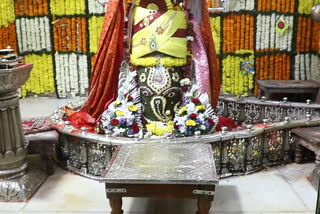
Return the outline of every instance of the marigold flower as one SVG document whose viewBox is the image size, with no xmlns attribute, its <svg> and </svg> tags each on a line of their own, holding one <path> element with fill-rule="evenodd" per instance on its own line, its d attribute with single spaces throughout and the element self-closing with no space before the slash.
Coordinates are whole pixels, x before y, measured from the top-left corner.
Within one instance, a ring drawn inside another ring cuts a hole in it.
<svg viewBox="0 0 320 214">
<path fill-rule="evenodd" d="M 119 110 L 120 111 L 116 111 L 116 115 L 119 116 L 123 116 L 124 114 L 124 112 Z"/>
<path fill-rule="evenodd" d="M 117 106 L 121 104 L 121 102 L 120 101 L 116 101 L 114 104 L 114 106 Z"/>
<path fill-rule="evenodd" d="M 189 126 L 196 126 L 196 122 L 193 120 L 188 120 L 187 122 L 186 120 L 186 125 Z"/>
<path fill-rule="evenodd" d="M 179 110 L 178 114 L 181 115 L 188 109 L 186 108 L 188 107 L 184 106 Z"/>
<path fill-rule="evenodd" d="M 133 112 L 136 112 L 138 109 L 136 105 L 132 105 L 128 107 L 129 110 Z"/>
<path fill-rule="evenodd" d="M 205 110 L 205 106 L 204 105 L 200 105 L 195 107 L 200 111 L 201 111 Z"/>
</svg>

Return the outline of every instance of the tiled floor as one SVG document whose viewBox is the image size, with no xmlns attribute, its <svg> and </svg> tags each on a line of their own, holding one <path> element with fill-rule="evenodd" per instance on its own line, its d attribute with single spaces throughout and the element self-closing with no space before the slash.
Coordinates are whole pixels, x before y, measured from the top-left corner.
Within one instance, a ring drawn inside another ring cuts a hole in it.
<svg viewBox="0 0 320 214">
<path fill-rule="evenodd" d="M 274 214 L 276 213 L 311 214 L 315 213 L 316 199 L 317 195 L 306 177 L 310 175 L 315 164 L 309 163 L 300 165 L 294 164 L 272 167 L 261 172 L 250 175 L 221 179 L 216 192 L 216 197 L 211 212 L 223 214 L 229 213 L 236 214 L 244 213 L 251 214 Z M 49 178 L 36 193 L 31 200 L 25 203 L 0 203 L 0 214 L 44 214 L 48 213 L 71 214 L 95 214 L 110 213 L 110 208 L 104 194 L 104 185 L 95 181 L 78 176 L 63 170 L 57 167 L 54 175 Z M 176 214 L 195 213 L 196 209 L 196 202 L 185 200 L 137 199 L 125 198 L 122 206 L 126 213 L 139 213 Z M 68 102 L 67 100 L 60 100 L 45 98 L 30 99 L 21 100 L 21 111 L 23 117 L 31 117 L 36 116 L 49 115 L 55 108 Z"/>
</svg>

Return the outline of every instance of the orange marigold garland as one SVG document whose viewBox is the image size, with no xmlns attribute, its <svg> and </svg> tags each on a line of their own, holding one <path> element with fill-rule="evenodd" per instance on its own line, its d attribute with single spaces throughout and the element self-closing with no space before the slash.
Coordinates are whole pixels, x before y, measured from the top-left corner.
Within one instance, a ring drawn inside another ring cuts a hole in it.
<svg viewBox="0 0 320 214">
<path fill-rule="evenodd" d="M 49 9 L 48 0 L 43 0 L 43 8 L 44 12 L 43 12 L 45 15 L 49 14 Z"/>
<path fill-rule="evenodd" d="M 291 66 L 291 58 L 288 54 L 287 58 L 286 67 L 287 65 L 286 74 L 286 80 L 290 80 Z"/>
<path fill-rule="evenodd" d="M 275 61 L 274 63 L 275 58 L 273 54 L 271 55 L 270 56 L 270 60 L 269 58 L 270 62 L 270 78 L 272 81 L 275 77 Z"/>
<path fill-rule="evenodd" d="M 82 26 L 81 24 L 82 28 L 82 32 L 83 36 L 82 40 L 83 44 L 83 52 L 87 52 L 88 51 L 87 48 L 87 41 L 86 37 L 87 33 L 87 22 L 85 18 L 82 18 Z"/>
<path fill-rule="evenodd" d="M 82 38 L 83 40 L 82 26 L 82 22 L 81 17 L 77 17 L 77 23 L 78 29 L 77 27 L 78 33 L 78 45 L 77 50 L 79 51 L 83 51 L 83 45 Z"/>
<path fill-rule="evenodd" d="M 312 19 L 310 18 L 306 18 L 307 23 L 306 28 L 306 36 L 305 38 L 306 42 L 305 51 L 310 51 L 311 49 L 310 50 L 311 40 L 312 24 Z"/>
<path fill-rule="evenodd" d="M 77 18 L 73 17 L 71 19 L 71 29 L 72 33 L 71 42 L 72 47 L 71 49 L 72 51 L 76 51 L 77 50 L 77 46 L 76 31 L 77 33 L 76 28 L 76 19 Z"/>
</svg>

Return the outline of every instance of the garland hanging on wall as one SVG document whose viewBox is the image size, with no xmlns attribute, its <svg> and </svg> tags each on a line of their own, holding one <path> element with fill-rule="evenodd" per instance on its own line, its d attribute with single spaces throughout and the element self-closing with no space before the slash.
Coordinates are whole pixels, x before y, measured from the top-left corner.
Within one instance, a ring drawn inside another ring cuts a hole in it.
<svg viewBox="0 0 320 214">
<path fill-rule="evenodd" d="M 240 0 L 238 1 L 227 1 L 226 8 L 227 13 L 212 14 L 211 21 L 213 35 L 216 45 L 216 50 L 219 55 L 223 84 L 223 91 L 239 95 L 257 94 L 257 86 L 254 80 L 263 79 L 306 79 L 319 80 L 320 23 L 313 22 L 310 16 L 312 6 L 320 1 L 320 0 Z M 96 60 L 95 55 L 98 45 L 106 8 L 102 6 L 95 0 L 39 0 L 35 1 L 25 0 L 0 0 L 0 8 L 2 12 L 0 16 L 0 48 L 5 48 L 9 45 L 20 52 L 18 53 L 26 56 L 26 61 L 34 63 L 33 71 L 36 75 L 31 77 L 28 84 L 22 91 L 24 96 L 37 94 L 41 95 L 56 92 L 59 97 L 85 96 L 89 79 L 88 75 Z M 208 1 L 209 7 L 220 6 L 220 1 Z M 50 86 L 45 87 L 45 82 L 50 82 Z M 48 67 L 44 67 L 41 63 L 47 63 Z M 78 85 L 72 81 L 81 81 Z M 130 2 L 126 0 L 126 8 Z"/>
</svg>

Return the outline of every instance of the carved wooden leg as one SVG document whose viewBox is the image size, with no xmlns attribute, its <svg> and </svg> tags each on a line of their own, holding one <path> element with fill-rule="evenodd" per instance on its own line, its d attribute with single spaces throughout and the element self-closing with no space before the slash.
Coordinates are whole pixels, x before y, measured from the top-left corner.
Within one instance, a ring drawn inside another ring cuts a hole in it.
<svg viewBox="0 0 320 214">
<path fill-rule="evenodd" d="M 109 202 L 111 209 L 111 214 L 122 214 L 123 212 L 122 208 L 121 210 L 122 206 L 122 198 L 109 198 Z"/>
<path fill-rule="evenodd" d="M 296 142 L 295 153 L 295 162 L 298 163 L 302 163 L 303 159 L 303 152 L 302 154 L 303 147 L 297 143 Z"/>
<path fill-rule="evenodd" d="M 198 197 L 197 205 L 198 209 L 197 214 L 209 214 L 209 211 L 212 205 L 212 202 L 213 200 L 207 198 L 201 197 L 199 199 Z"/>
</svg>

